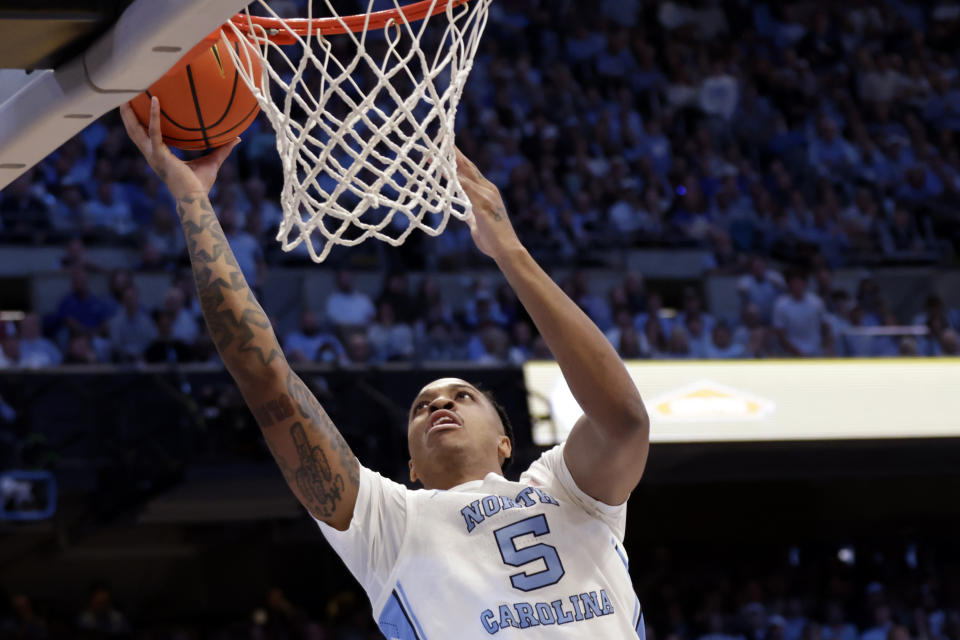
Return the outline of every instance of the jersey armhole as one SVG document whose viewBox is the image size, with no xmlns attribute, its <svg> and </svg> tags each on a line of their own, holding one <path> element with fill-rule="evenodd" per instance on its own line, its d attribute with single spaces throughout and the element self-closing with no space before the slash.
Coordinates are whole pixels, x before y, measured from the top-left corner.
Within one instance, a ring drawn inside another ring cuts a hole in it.
<svg viewBox="0 0 960 640">
<path fill-rule="evenodd" d="M 381 592 L 375 599 L 371 597 L 371 608 L 375 619 L 379 620 L 384 607 L 392 595 L 399 576 L 408 561 L 407 549 L 410 544 L 411 532 L 418 515 L 420 501 L 416 498 L 418 492 L 408 490 L 405 496 L 405 500 L 407 512 L 406 526 L 404 527 L 403 538 L 398 549 L 397 556 L 392 568 L 388 573 L 383 583 Z"/>
</svg>

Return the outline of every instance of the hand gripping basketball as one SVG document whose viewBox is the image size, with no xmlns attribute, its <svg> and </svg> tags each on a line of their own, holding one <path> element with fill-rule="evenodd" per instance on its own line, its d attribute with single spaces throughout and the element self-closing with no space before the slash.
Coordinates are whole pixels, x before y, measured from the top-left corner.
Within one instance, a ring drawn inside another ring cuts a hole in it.
<svg viewBox="0 0 960 640">
<path fill-rule="evenodd" d="M 458 178 L 461 186 L 467 195 L 472 205 L 472 214 L 466 218 L 473 240 L 480 251 L 496 260 L 503 256 L 512 249 L 521 248 L 522 246 L 508 217 L 504 203 L 497 187 L 482 175 L 478 168 L 457 148 L 457 160 Z"/>
<path fill-rule="evenodd" d="M 151 98 L 149 129 L 145 131 L 128 103 L 120 107 L 121 117 L 128 134 L 157 174 L 165 183 L 174 197 L 178 200 L 186 195 L 201 193 L 206 196 L 214 184 L 219 169 L 234 147 L 240 142 L 240 138 L 235 138 L 232 142 L 216 148 L 211 153 L 186 163 L 175 156 L 163 142 L 160 124 L 160 106 L 157 97 Z"/>
</svg>

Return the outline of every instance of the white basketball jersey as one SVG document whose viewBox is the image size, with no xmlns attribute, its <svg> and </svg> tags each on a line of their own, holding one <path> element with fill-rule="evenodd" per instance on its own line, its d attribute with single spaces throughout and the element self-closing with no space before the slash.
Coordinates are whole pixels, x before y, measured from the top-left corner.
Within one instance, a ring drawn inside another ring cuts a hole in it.
<svg viewBox="0 0 960 640">
<path fill-rule="evenodd" d="M 361 466 L 359 493 L 350 527 L 342 533 L 320 522 L 324 535 L 366 591 L 381 631 L 390 640 L 465 640 L 495 637 L 506 639 L 571 638 L 612 639 L 645 638 L 642 611 L 629 576 L 627 557 L 622 545 L 627 505 L 609 506 L 587 496 L 576 486 L 564 462 L 562 445 L 544 453 L 515 483 L 494 473 L 448 490 L 410 490 Z"/>
</svg>

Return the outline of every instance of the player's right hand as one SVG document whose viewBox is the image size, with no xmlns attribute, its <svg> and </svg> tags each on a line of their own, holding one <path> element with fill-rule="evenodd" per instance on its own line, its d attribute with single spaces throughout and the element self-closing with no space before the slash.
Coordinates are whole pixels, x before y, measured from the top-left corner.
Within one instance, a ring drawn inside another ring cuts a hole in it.
<svg viewBox="0 0 960 640">
<path fill-rule="evenodd" d="M 466 220 L 475 244 L 481 252 L 498 261 L 509 255 L 511 251 L 522 247 L 508 216 L 501 194 L 495 185 L 483 176 L 475 164 L 466 157 L 460 150 L 456 149 L 457 159 L 458 179 L 472 205 L 472 213 Z"/>
<path fill-rule="evenodd" d="M 214 150 L 209 154 L 191 161 L 185 162 L 176 157 L 163 141 L 160 123 L 160 105 L 157 97 L 151 97 L 149 130 L 143 128 L 129 103 L 121 105 L 120 112 L 126 131 L 153 169 L 169 188 L 174 198 L 178 200 L 186 195 L 195 194 L 207 195 L 214 184 L 219 169 L 232 150 L 240 140 L 239 138 Z"/>
</svg>

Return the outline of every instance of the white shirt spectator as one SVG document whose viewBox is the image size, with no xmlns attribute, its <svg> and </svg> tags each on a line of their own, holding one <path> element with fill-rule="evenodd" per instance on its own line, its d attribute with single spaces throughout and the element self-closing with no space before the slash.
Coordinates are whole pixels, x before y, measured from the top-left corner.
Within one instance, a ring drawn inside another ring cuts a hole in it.
<svg viewBox="0 0 960 640">
<path fill-rule="evenodd" d="M 408 325 L 403 323 L 385 325 L 378 323 L 373 323 L 368 330 L 367 337 L 379 360 L 410 360 L 414 354 L 414 337 L 412 328 Z"/>
<path fill-rule="evenodd" d="M 194 344 L 199 334 L 199 327 L 195 317 L 187 308 L 181 308 L 176 314 L 172 324 L 171 334 L 175 338 L 182 341 L 187 344 Z"/>
<path fill-rule="evenodd" d="M 124 309 L 120 309 L 116 315 L 109 321 L 109 331 L 111 348 L 121 358 L 127 360 L 134 360 L 139 359 L 156 336 L 156 328 L 151 318 L 143 311 L 139 310 L 131 316 Z"/>
<path fill-rule="evenodd" d="M 354 290 L 347 292 L 338 290 L 331 294 L 326 303 L 326 316 L 335 324 L 339 326 L 346 325 L 350 326 L 365 325 L 375 316 L 375 308 L 369 296 L 364 293 Z"/>
<path fill-rule="evenodd" d="M 88 201 L 83 208 L 82 212 L 85 223 L 93 227 L 110 229 L 120 235 L 127 235 L 136 229 L 129 203 L 121 198 L 117 197 L 117 191 L 112 184 L 103 184 L 98 187 L 97 197 Z"/>
<path fill-rule="evenodd" d="M 785 289 L 785 283 L 781 274 L 773 270 L 766 270 L 760 280 L 751 272 L 742 276 L 737 280 L 737 288 L 745 302 L 755 304 L 764 321 L 769 321 L 772 315 L 774 304 Z"/>
<path fill-rule="evenodd" d="M 282 347 L 284 351 L 290 358 L 295 354 L 307 361 L 335 363 L 344 361 L 346 354 L 341 342 L 334 335 L 324 332 L 315 333 L 308 335 L 299 330 L 289 333 Z"/>
<path fill-rule="evenodd" d="M 40 368 L 59 365 L 62 361 L 62 355 L 59 350 L 51 340 L 41 337 L 31 339 L 23 338 L 20 341 L 20 366 L 27 368 Z"/>
<path fill-rule="evenodd" d="M 725 120 L 730 120 L 734 113 L 739 102 L 740 93 L 739 84 L 735 77 L 726 73 L 719 73 L 705 78 L 700 88 L 700 107 L 706 114 L 722 116 Z"/>
<path fill-rule="evenodd" d="M 783 295 L 776 301 L 773 311 L 773 326 L 783 331 L 788 341 L 800 351 L 802 355 L 809 356 L 821 355 L 821 326 L 825 319 L 824 305 L 819 297 L 812 293 L 806 292 L 802 299 L 798 300 L 790 295 Z"/>
</svg>

